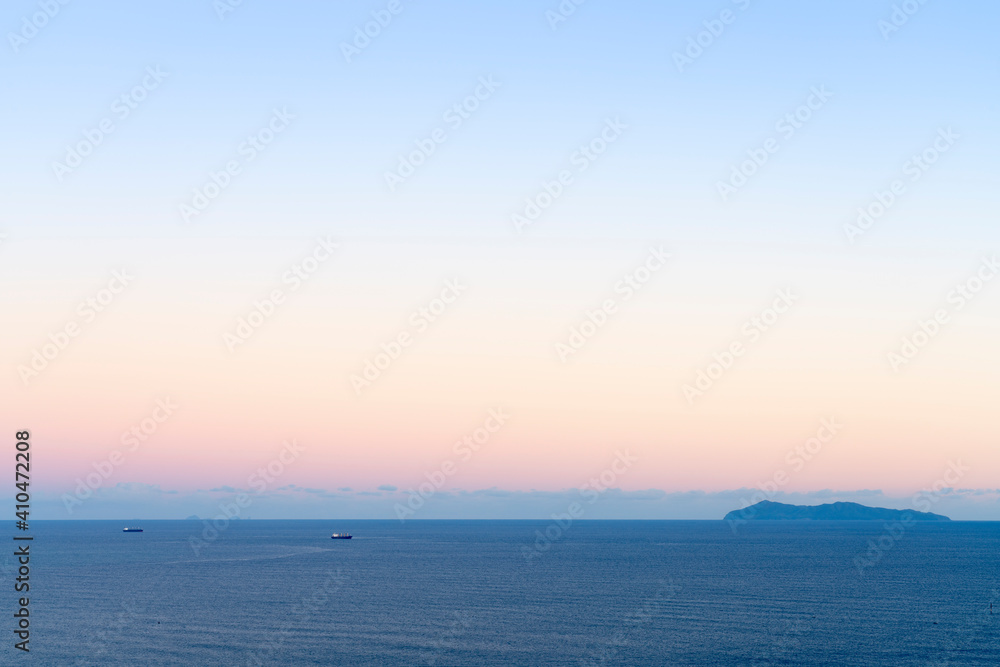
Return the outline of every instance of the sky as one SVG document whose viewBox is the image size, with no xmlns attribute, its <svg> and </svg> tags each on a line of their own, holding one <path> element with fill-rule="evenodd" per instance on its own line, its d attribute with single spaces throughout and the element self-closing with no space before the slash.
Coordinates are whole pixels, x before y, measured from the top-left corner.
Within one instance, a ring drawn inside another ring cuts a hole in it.
<svg viewBox="0 0 1000 667">
<path fill-rule="evenodd" d="M 1000 519 L 1000 453 L 995 415 L 1000 287 L 997 155 L 1000 139 L 996 3 L 889 1 L 529 2 L 464 3 L 183 0 L 156 3 L 10 1 L 0 9 L 4 158 L 0 163 L 1 422 L 6 433 L 31 430 L 35 518 L 64 519 L 213 517 L 240 498 L 240 518 L 545 518 L 586 497 L 586 518 L 710 519 L 759 499 L 812 504 L 839 500 L 944 513 L 959 519 Z"/>
</svg>

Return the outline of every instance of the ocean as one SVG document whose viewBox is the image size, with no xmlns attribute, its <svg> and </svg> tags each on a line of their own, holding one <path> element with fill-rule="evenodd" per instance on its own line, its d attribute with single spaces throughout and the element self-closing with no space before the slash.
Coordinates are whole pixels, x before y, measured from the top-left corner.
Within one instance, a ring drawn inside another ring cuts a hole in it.
<svg viewBox="0 0 1000 667">
<path fill-rule="evenodd" d="M 960 522 L 892 526 L 879 522 L 761 522 L 732 527 L 724 521 L 578 521 L 562 526 L 553 521 L 243 521 L 235 521 L 214 534 L 197 521 L 143 521 L 143 534 L 122 533 L 121 521 L 38 521 L 31 523 L 30 655 L 14 649 L 15 569 L 12 546 L 1 559 L 4 623 L 2 665 L 638 665 L 1000 665 L 1000 523 Z M 330 540 L 334 531 L 351 531 L 353 540 Z"/>
</svg>

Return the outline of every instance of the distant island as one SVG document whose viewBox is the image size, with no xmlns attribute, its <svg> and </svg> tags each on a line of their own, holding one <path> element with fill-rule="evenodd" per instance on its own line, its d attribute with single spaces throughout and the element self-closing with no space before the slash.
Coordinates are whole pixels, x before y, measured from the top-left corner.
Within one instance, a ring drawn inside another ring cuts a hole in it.
<svg viewBox="0 0 1000 667">
<path fill-rule="evenodd" d="M 731 511 L 725 515 L 724 520 L 843 520 L 848 521 L 869 520 L 950 521 L 949 517 L 937 514 L 912 510 L 900 510 L 870 507 L 851 502 L 838 502 L 813 506 L 804 506 L 779 503 L 765 500 L 740 510 Z"/>
</svg>

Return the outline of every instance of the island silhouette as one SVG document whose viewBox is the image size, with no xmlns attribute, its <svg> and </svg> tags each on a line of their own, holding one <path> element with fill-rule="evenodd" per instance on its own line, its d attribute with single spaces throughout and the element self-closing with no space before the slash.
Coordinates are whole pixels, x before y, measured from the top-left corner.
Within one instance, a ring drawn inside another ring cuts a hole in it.
<svg viewBox="0 0 1000 667">
<path fill-rule="evenodd" d="M 864 520 L 951 521 L 949 517 L 927 512 L 870 507 L 851 502 L 838 502 L 813 506 L 792 505 L 765 500 L 742 509 L 729 512 L 725 515 L 724 520 L 846 520 L 853 521 Z"/>
</svg>

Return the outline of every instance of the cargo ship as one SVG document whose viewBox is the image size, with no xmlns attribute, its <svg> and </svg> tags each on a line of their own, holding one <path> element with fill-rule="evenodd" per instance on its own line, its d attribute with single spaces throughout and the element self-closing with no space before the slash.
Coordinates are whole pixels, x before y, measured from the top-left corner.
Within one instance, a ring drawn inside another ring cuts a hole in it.
<svg viewBox="0 0 1000 667">
<path fill-rule="evenodd" d="M 348 533 L 333 533 L 331 537 L 331 539 L 352 539 L 352 535 Z"/>
<path fill-rule="evenodd" d="M 123 532 L 143 532 L 143 529 L 138 527 L 125 527 L 124 529 L 123 527 Z"/>
</svg>

